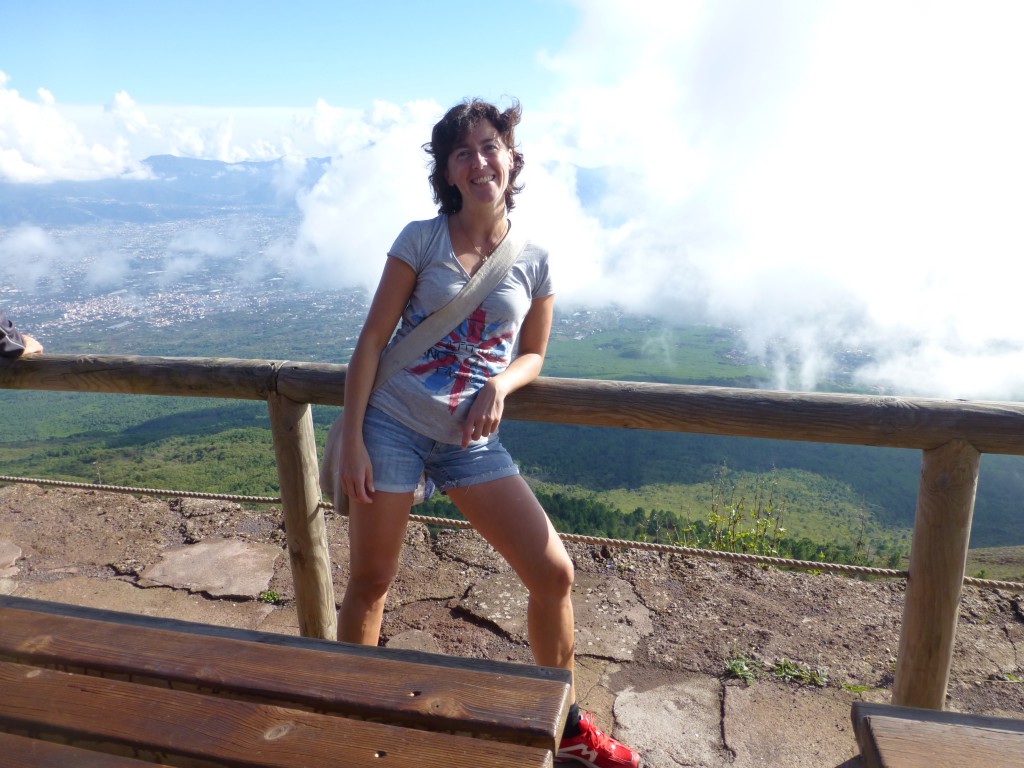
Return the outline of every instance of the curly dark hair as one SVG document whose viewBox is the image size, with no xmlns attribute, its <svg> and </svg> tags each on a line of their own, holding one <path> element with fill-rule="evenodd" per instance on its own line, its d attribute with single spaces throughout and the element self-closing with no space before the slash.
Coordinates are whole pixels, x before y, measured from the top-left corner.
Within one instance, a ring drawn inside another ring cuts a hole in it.
<svg viewBox="0 0 1024 768">
<path fill-rule="evenodd" d="M 431 141 L 423 145 L 423 149 L 432 157 L 429 179 L 435 203 L 439 204 L 439 213 L 451 215 L 459 212 L 462 206 L 462 197 L 457 187 L 448 183 L 446 173 L 448 159 L 456 144 L 463 140 L 480 121 L 487 120 L 493 125 L 507 147 L 511 149 L 513 156 L 508 185 L 505 191 L 505 204 L 507 211 L 515 207 L 514 197 L 524 186 L 516 184 L 516 180 L 524 165 L 524 158 L 515 145 L 514 130 L 521 118 L 521 104 L 515 99 L 508 109 L 502 111 L 492 104 L 476 98 L 466 100 L 450 109 L 440 121 L 433 126 Z"/>
</svg>

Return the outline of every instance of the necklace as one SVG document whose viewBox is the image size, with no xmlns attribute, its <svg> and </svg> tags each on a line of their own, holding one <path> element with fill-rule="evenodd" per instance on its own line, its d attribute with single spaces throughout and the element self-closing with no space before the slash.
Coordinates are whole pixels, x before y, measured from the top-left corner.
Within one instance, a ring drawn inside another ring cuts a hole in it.
<svg viewBox="0 0 1024 768">
<path fill-rule="evenodd" d="M 467 241 L 483 262 L 489 258 L 505 238 L 510 228 L 510 224 L 509 219 L 505 218 L 503 230 L 500 236 L 490 245 L 490 237 L 487 238 L 482 245 L 476 245 L 473 241 L 471 235 L 460 217 L 456 218 Z"/>
</svg>

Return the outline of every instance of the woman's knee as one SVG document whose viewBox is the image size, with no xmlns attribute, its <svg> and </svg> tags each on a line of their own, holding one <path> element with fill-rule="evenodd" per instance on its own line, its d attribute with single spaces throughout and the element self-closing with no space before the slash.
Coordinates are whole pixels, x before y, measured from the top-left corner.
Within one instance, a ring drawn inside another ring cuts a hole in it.
<svg viewBox="0 0 1024 768">
<path fill-rule="evenodd" d="M 369 600 L 376 600 L 386 595 L 396 574 L 396 569 L 392 566 L 369 566 L 353 568 L 350 572 L 346 591 Z"/>
<path fill-rule="evenodd" d="M 540 568 L 532 569 L 524 583 L 527 588 L 533 596 L 560 599 L 568 597 L 571 593 L 574 581 L 574 566 L 567 554 L 563 551 L 562 555 L 553 557 Z"/>
</svg>

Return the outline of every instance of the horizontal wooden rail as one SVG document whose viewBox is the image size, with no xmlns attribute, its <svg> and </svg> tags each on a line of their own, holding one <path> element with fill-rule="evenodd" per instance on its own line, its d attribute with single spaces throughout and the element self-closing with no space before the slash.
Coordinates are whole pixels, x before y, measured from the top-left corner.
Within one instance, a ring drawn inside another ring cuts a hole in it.
<svg viewBox="0 0 1024 768">
<path fill-rule="evenodd" d="M 942 709 L 948 680 L 981 455 L 985 453 L 1024 455 L 1024 404 L 779 391 L 544 377 L 517 392 L 505 407 L 508 418 L 556 423 L 800 441 L 919 449 L 923 457 L 910 567 L 893 698 L 895 704 Z M 268 402 L 300 625 L 305 635 L 332 639 L 335 633 L 334 600 L 322 515 L 317 503 L 317 458 L 309 405 L 343 405 L 346 366 L 283 361 L 195 358 L 45 355 L 0 362 L 0 388 L 40 390 L 254 399 Z"/>
<path fill-rule="evenodd" d="M 0 388 L 84 392 L 266 400 L 275 390 L 275 381 L 280 363 L 274 361 L 221 358 L 188 358 L 98 355 L 94 356 L 41 355 L 0 362 Z"/>
<path fill-rule="evenodd" d="M 581 425 L 930 450 L 956 440 L 967 442 L 981 453 L 1024 455 L 1024 404 L 824 393 L 799 393 L 765 390 L 543 377 L 516 393 L 506 405 L 507 418 Z M 295 402 L 340 406 L 344 396 L 346 365 L 221 358 L 185 358 L 48 355 L 0 363 L 0 388 L 266 400 L 274 393 Z"/>
</svg>

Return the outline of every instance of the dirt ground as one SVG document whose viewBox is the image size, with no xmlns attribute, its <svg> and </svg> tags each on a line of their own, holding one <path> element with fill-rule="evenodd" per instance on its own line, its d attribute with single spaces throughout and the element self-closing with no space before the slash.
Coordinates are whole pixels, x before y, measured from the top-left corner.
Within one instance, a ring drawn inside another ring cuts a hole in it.
<svg viewBox="0 0 1024 768">
<path fill-rule="evenodd" d="M 742 655 L 771 665 L 784 658 L 827 674 L 827 689 L 843 707 L 856 697 L 887 702 L 898 645 L 904 586 L 900 581 L 867 581 L 642 551 L 569 544 L 578 575 L 574 596 L 578 625 L 579 687 L 613 718 L 617 694 L 655 689 L 667 680 L 706 676 L 735 692 L 746 685 L 725 675 L 726 663 Z M 92 491 L 13 485 L 0 488 L 0 593 L 151 613 L 295 634 L 294 597 L 279 509 L 248 510 L 230 502 L 151 498 Z M 389 600 L 381 642 L 456 655 L 531 662 L 523 623 L 515 603 L 526 600 L 504 561 L 471 531 L 445 531 L 433 536 L 423 525 L 410 526 L 400 572 Z M 964 589 L 947 709 L 1019 718 L 1024 710 L 1024 595 L 969 587 Z M 140 575 L 171 549 L 217 537 L 280 547 L 264 586 L 282 598 L 276 605 L 256 599 L 258 593 L 225 599 L 152 584 Z M 348 559 L 345 520 L 327 516 L 337 600 L 343 592 Z M 813 702 L 790 717 L 814 717 Z M 674 759 L 677 765 L 718 765 Z M 740 764 L 734 747 L 726 764 Z"/>
</svg>

